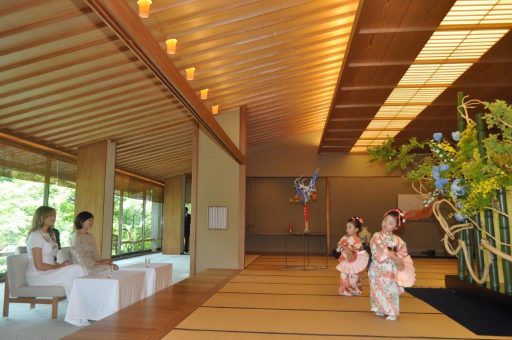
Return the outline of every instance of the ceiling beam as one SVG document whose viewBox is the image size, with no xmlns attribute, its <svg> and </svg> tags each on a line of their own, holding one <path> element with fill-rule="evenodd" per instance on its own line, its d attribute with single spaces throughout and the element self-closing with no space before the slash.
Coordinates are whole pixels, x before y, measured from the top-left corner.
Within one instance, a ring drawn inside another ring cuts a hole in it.
<svg viewBox="0 0 512 340">
<path fill-rule="evenodd" d="M 86 0 L 87 3 L 112 30 L 155 75 L 162 83 L 187 109 L 199 124 L 214 140 L 240 164 L 245 164 L 245 156 L 231 140 L 179 71 L 168 57 L 165 51 L 155 39 L 150 32 L 127 2 L 115 0 Z"/>
<path fill-rule="evenodd" d="M 351 32 L 345 49 L 345 52 L 340 69 L 337 81 L 330 105 L 330 106 L 324 127 L 321 137 L 319 146 L 316 152 L 320 153 L 322 149 L 322 142 L 326 135 L 327 131 L 327 123 L 330 119 L 336 106 L 337 96 L 336 94 L 340 91 L 339 89 L 341 85 L 341 79 L 344 71 L 348 66 L 348 55 L 350 51 L 353 42 L 361 25 L 361 14 L 366 0 L 360 0 L 355 14 Z"/>
</svg>

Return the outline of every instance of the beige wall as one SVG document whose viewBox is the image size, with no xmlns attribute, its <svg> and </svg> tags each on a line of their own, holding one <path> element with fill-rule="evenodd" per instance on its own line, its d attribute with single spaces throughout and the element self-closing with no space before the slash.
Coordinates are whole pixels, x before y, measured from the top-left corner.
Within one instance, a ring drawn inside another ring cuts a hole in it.
<svg viewBox="0 0 512 340">
<path fill-rule="evenodd" d="M 352 155 L 336 153 L 334 154 L 317 154 L 321 131 L 314 132 L 288 138 L 282 139 L 274 143 L 267 143 L 253 147 L 248 149 L 247 158 L 247 177 L 295 177 L 301 175 L 310 176 L 314 169 L 319 167 L 321 177 L 340 176 L 356 177 L 365 176 L 388 176 L 386 168 L 378 164 L 368 164 L 368 155 Z"/>
<path fill-rule="evenodd" d="M 246 231 L 249 234 L 274 233 L 288 233 L 288 221 L 292 220 L 295 232 L 300 232 L 304 230 L 304 226 L 303 209 L 302 205 L 288 203 L 288 201 L 295 193 L 293 184 L 294 178 L 288 177 L 284 178 L 248 178 L 247 183 L 246 218 L 247 216 Z M 326 223 L 325 212 L 326 205 L 325 198 L 325 178 L 318 178 L 317 183 L 318 200 L 309 202 L 309 230 L 312 232 L 324 232 Z"/>
<path fill-rule="evenodd" d="M 369 164 L 367 155 L 317 154 L 317 147 L 320 137 L 320 131 L 270 143 L 264 144 L 248 150 L 247 189 L 246 251 L 251 252 L 263 251 L 282 252 L 284 248 L 283 236 L 254 235 L 264 233 L 283 233 L 287 228 L 287 221 L 292 218 L 296 226 L 302 215 L 299 207 L 289 204 L 287 199 L 293 195 L 293 179 L 300 175 L 310 176 L 314 168 L 319 168 L 319 173 L 324 179 L 319 181 L 319 202 L 321 206 L 325 190 L 325 177 L 329 177 L 330 193 L 330 217 L 331 233 L 329 247 L 331 251 L 344 231 L 346 221 L 350 216 L 359 215 L 363 217 L 372 232 L 379 230 L 382 215 L 386 210 L 397 206 L 397 195 L 413 193 L 412 188 L 406 180 L 396 175 L 389 176 L 384 166 L 377 164 Z M 434 219 L 426 221 L 409 222 L 406 229 L 400 233 L 412 251 L 418 252 L 433 248 L 440 253 L 444 252 L 440 240 L 442 236 L 440 227 Z M 325 209 L 312 206 L 313 220 L 316 213 L 321 214 L 314 223 L 316 231 L 326 231 L 326 222 Z M 312 249 L 315 253 L 324 250 L 323 244 L 317 240 Z"/>
<path fill-rule="evenodd" d="M 196 218 L 195 225 L 195 273 L 208 268 L 243 268 L 243 263 L 240 263 L 240 252 L 243 251 L 239 243 L 240 233 L 244 226 L 240 224 L 242 211 L 241 210 L 243 197 L 240 182 L 241 166 L 207 135 L 203 131 L 199 131 L 197 177 L 197 201 L 193 211 Z M 240 112 L 237 110 L 219 115 L 217 119 L 224 130 L 237 146 L 239 145 L 240 117 Z M 228 206 L 228 230 L 208 230 L 207 217 L 208 206 Z"/>
</svg>

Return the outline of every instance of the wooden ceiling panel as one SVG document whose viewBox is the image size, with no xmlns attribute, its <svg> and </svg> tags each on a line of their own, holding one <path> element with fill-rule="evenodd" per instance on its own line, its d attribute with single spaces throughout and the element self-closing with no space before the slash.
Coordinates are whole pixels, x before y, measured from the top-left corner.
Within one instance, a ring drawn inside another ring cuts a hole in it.
<svg viewBox="0 0 512 340">
<path fill-rule="evenodd" d="M 358 17 L 341 72 L 339 83 L 319 148 L 319 152 L 337 152 L 334 143 L 337 139 L 345 147 L 351 136 L 358 133 L 353 129 L 356 121 L 369 123 L 396 87 L 412 88 L 412 85 L 397 85 L 425 44 L 451 8 L 455 1 L 428 0 L 424 1 L 395 1 L 366 0 Z M 451 85 L 442 84 L 436 85 L 446 89 L 420 113 L 418 117 L 410 123 L 396 136 L 397 140 L 405 140 L 405 136 L 414 136 L 430 138 L 434 129 L 453 129 L 455 125 L 456 96 L 460 90 L 473 98 L 492 100 L 499 98 L 511 100 L 512 77 L 510 72 L 502 72 L 512 66 L 512 37 L 510 31 L 479 60 L 461 60 L 457 62 L 475 63 Z M 463 29 L 459 27 L 442 26 L 444 31 Z M 417 87 L 434 88 L 434 84 L 417 85 Z M 324 141 L 329 141 L 327 149 L 322 147 Z M 435 64 L 431 61 L 422 60 L 423 64 Z M 367 127 L 363 126 L 359 132 L 362 133 Z M 411 101 L 408 105 L 422 103 Z M 330 130 L 336 126 L 336 133 Z M 384 118 L 374 118 L 379 121 Z"/>
<path fill-rule="evenodd" d="M 345 90 L 342 97 L 335 103 L 336 106 L 340 106 L 353 104 L 355 105 L 368 102 L 368 98 L 371 98 L 373 103 L 384 103 L 388 97 L 390 93 L 390 89 L 378 89 L 366 88 L 368 89 L 352 90 Z M 337 107 L 334 108 L 337 109 Z"/>
<path fill-rule="evenodd" d="M 341 78 L 340 88 L 339 91 L 344 91 L 345 88 L 356 88 L 376 86 L 383 86 L 396 85 L 408 68 L 408 65 L 401 65 L 397 66 L 388 65 L 384 66 L 351 67 L 345 68 Z"/>
<path fill-rule="evenodd" d="M 162 0 L 155 4 L 149 18 L 143 21 L 163 47 L 167 38 L 178 38 L 177 53 L 169 57 L 181 71 L 190 66 L 196 67 L 196 78 L 190 83 L 197 92 L 204 87 L 210 90 L 207 105 L 220 104 L 220 113 L 246 104 L 248 116 L 248 146 L 280 139 L 282 134 L 299 133 L 323 127 L 359 1 L 355 0 L 302 0 L 280 1 L 267 0 L 255 1 L 219 1 L 216 6 L 204 1 L 190 1 L 177 3 L 170 0 Z M 136 5 L 134 0 L 129 2 L 135 10 Z M 311 122 L 310 127 L 304 122 Z"/>
<path fill-rule="evenodd" d="M 360 18 L 360 26 L 362 30 L 378 29 L 382 32 L 398 31 L 402 30 L 411 31 L 413 27 L 417 30 L 431 30 L 436 28 L 449 10 L 455 1 L 443 0 L 397 0 L 393 1 L 375 0 L 365 0 L 364 14 Z"/>
<path fill-rule="evenodd" d="M 191 116 L 180 102 L 166 89 L 149 69 L 119 40 L 114 32 L 82 0 L 26 1 L 0 5 L 1 20 L 0 25 L 0 90 L 2 97 L 0 104 L 0 129 L 4 132 L 75 154 L 79 146 L 109 138 L 117 144 L 117 167 L 156 180 L 163 180 L 180 170 L 189 171 L 191 166 L 192 133 L 193 127 Z"/>
<path fill-rule="evenodd" d="M 355 118 L 365 118 L 372 119 L 375 114 L 375 107 L 346 107 L 344 108 L 335 108 L 332 115 L 331 119 L 333 122 L 339 120 Z"/>
</svg>

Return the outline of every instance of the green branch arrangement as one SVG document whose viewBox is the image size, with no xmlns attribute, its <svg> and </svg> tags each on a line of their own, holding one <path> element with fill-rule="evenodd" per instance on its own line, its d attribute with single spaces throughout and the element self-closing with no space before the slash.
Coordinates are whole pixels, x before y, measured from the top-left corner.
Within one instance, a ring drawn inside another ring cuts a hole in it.
<svg viewBox="0 0 512 340">
<path fill-rule="evenodd" d="M 383 145 L 367 148 L 370 155 L 370 162 L 385 162 L 389 171 L 399 171 L 411 181 L 416 191 L 424 197 L 424 206 L 429 206 L 438 199 L 445 198 L 453 202 L 458 211 L 455 216 L 459 222 L 483 209 L 497 209 L 496 191 L 502 187 L 509 187 L 512 183 L 512 106 L 500 100 L 491 103 L 474 100 L 462 102 L 460 113 L 466 122 L 466 127 L 463 132 L 453 131 L 450 139 L 445 138 L 441 133 L 434 133 L 432 140 L 420 141 L 412 137 L 408 142 L 396 148 L 394 138 L 389 138 Z M 468 109 L 475 107 L 480 104 L 486 112 L 482 117 L 489 132 L 488 136 L 484 136 L 479 144 L 477 126 L 476 122 L 469 117 Z"/>
</svg>

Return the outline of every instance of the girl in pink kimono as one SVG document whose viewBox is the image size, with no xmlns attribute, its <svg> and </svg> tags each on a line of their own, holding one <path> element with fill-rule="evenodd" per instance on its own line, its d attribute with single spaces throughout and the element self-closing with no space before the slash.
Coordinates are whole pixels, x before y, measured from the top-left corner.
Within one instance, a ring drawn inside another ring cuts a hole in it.
<svg viewBox="0 0 512 340">
<path fill-rule="evenodd" d="M 414 267 L 411 259 L 407 252 L 406 244 L 401 238 L 393 234 L 393 231 L 397 229 L 405 223 L 404 214 L 400 209 L 393 209 L 386 212 L 381 225 L 382 230 L 374 234 L 370 243 L 372 255 L 372 261 L 368 272 L 370 285 L 370 294 L 371 310 L 379 316 L 386 316 L 386 320 L 396 320 L 399 313 L 399 295 L 404 292 L 403 287 L 411 287 L 415 280 L 415 276 Z"/>
<path fill-rule="evenodd" d="M 346 225 L 346 234 L 339 240 L 337 249 L 341 252 L 339 259 L 339 264 L 335 267 L 340 272 L 339 291 L 339 295 L 351 296 L 354 295 L 361 295 L 362 291 L 362 285 L 360 273 L 366 269 L 369 259 L 368 253 L 363 249 L 363 245 L 357 234 L 363 222 L 362 218 L 356 216 L 349 219 Z"/>
</svg>

